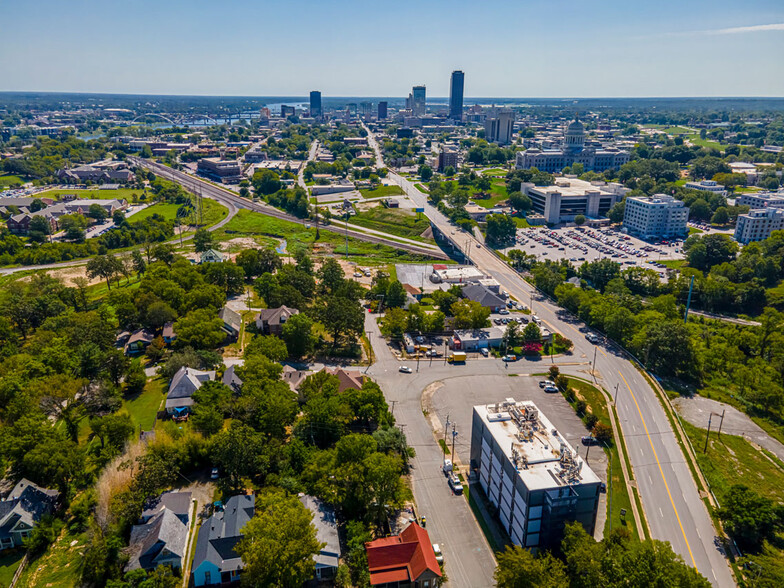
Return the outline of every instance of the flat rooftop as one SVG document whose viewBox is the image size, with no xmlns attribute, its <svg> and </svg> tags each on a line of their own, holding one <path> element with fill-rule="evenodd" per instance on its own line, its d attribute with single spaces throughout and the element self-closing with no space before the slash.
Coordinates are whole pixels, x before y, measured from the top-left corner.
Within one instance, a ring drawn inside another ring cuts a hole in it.
<svg viewBox="0 0 784 588">
<path fill-rule="evenodd" d="M 529 490 L 539 490 L 586 484 L 601 483 L 599 478 L 551 423 L 531 401 L 516 401 L 510 398 L 501 403 L 475 406 L 474 409 L 483 421 L 486 427 L 509 460 L 516 464 L 519 476 Z"/>
<path fill-rule="evenodd" d="M 550 186 L 537 186 L 532 189 L 540 193 L 559 193 L 565 197 L 581 197 L 586 195 L 586 193 L 591 192 L 611 195 L 614 193 L 607 189 L 607 186 L 595 185 L 590 182 L 574 178 L 558 178 L 555 184 Z"/>
</svg>

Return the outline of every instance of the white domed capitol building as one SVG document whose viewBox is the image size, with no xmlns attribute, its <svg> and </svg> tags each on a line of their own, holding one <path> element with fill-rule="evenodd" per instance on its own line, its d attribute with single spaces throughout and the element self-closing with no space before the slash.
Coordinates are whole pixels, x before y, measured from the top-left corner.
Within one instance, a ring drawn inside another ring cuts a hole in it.
<svg viewBox="0 0 784 588">
<path fill-rule="evenodd" d="M 567 126 L 563 147 L 559 149 L 542 149 L 532 148 L 517 154 L 516 159 L 516 169 L 529 169 L 534 167 L 542 171 L 553 173 L 561 172 L 563 168 L 578 163 L 583 164 L 585 171 L 595 171 L 599 172 L 609 169 L 616 169 L 629 161 L 630 157 L 628 152 L 612 148 L 598 148 L 590 146 L 585 147 L 585 129 L 583 123 L 576 119 Z"/>
</svg>

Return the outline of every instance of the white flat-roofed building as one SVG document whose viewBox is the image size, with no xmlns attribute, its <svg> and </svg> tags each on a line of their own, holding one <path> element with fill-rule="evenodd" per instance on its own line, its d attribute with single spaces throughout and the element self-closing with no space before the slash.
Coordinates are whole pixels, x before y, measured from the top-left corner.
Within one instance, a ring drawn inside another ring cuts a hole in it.
<svg viewBox="0 0 784 588">
<path fill-rule="evenodd" d="M 546 222 L 552 224 L 573 221 L 576 216 L 581 215 L 591 218 L 596 218 L 606 215 L 610 208 L 622 199 L 623 195 L 630 190 L 617 183 L 590 182 L 574 178 L 558 178 L 553 186 L 536 186 L 531 183 L 523 183 L 520 190 L 532 200 L 532 210 L 544 216 Z"/>
<path fill-rule="evenodd" d="M 651 197 L 630 197 L 626 198 L 623 227 L 626 231 L 633 235 L 643 239 L 653 239 L 673 237 L 681 237 L 687 235 L 688 209 L 683 202 L 668 195 L 656 194 Z"/>
<path fill-rule="evenodd" d="M 714 193 L 726 197 L 727 195 L 727 191 L 724 186 L 712 180 L 701 180 L 703 181 L 687 182 L 684 187 L 690 189 Z"/>
<path fill-rule="evenodd" d="M 593 535 L 599 503 L 601 480 L 531 401 L 516 401 L 510 398 L 501 403 L 473 406 L 470 463 L 488 500 L 496 509 L 501 523 L 514 543 L 529 548 L 548 548 L 559 544 L 566 522 L 580 522 L 589 535 Z"/>
<path fill-rule="evenodd" d="M 767 239 L 773 231 L 784 229 L 784 210 L 777 208 L 754 209 L 747 213 L 738 216 L 734 237 L 737 242 L 744 244 Z"/>
<path fill-rule="evenodd" d="M 755 193 L 742 194 L 736 197 L 735 205 L 740 206 L 748 206 L 752 209 L 777 208 L 784 208 L 784 192 L 775 193 L 771 192 L 761 192 Z"/>
<path fill-rule="evenodd" d="M 447 283 L 454 284 L 474 282 L 486 277 L 480 270 L 473 266 L 461 266 L 453 267 L 449 266 L 435 265 L 429 280 L 435 283 Z"/>
</svg>

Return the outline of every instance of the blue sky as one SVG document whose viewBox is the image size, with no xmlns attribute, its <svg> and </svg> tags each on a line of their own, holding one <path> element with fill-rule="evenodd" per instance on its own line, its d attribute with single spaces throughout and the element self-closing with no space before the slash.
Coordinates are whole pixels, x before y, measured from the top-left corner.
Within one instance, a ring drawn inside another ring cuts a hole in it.
<svg viewBox="0 0 784 588">
<path fill-rule="evenodd" d="M 429 96 L 446 96 L 450 70 L 461 68 L 466 72 L 466 96 L 498 97 L 713 96 L 784 96 L 784 0 L 524 0 L 444 1 L 302 0 L 298 2 L 234 0 L 32 1 L 6 0 L 0 8 L 0 90 L 222 95 L 303 95 L 312 88 L 334 96 L 404 96 L 413 84 L 426 83 Z"/>
</svg>

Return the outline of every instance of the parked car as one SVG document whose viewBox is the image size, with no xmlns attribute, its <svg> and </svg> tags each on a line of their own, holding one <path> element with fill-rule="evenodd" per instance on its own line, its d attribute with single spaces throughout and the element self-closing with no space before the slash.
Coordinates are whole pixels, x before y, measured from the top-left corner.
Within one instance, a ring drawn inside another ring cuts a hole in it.
<svg viewBox="0 0 784 588">
<path fill-rule="evenodd" d="M 594 437 L 591 435 L 587 435 L 589 436 L 583 436 L 581 439 L 582 444 L 585 445 L 594 445 L 598 444 L 598 440 Z"/>
<path fill-rule="evenodd" d="M 553 381 L 548 380 L 544 380 L 539 382 L 539 387 L 542 388 L 546 387 L 547 386 L 553 386 L 555 385 Z"/>
<path fill-rule="evenodd" d="M 354 272 L 353 277 L 358 278 L 364 277 L 362 276 L 365 275 L 361 272 Z"/>
<path fill-rule="evenodd" d="M 399 371 L 399 372 L 404 373 L 410 374 L 412 373 L 412 369 L 410 367 L 406 366 L 402 365 L 404 366 L 400 366 Z"/>
<path fill-rule="evenodd" d="M 539 324 L 541 323 L 541 319 L 536 315 L 533 315 L 532 318 L 533 322 L 537 324 Z"/>
<path fill-rule="evenodd" d="M 506 315 L 510 314 L 509 310 L 503 308 L 498 311 L 498 314 L 505 315 Z"/>
<path fill-rule="evenodd" d="M 436 559 L 437 563 L 442 564 L 444 560 L 440 547 L 437 543 L 432 545 Z"/>
<path fill-rule="evenodd" d="M 554 393 L 558 392 L 558 388 L 556 386 L 552 385 L 548 385 L 544 387 L 544 392 L 550 393 Z"/>
<path fill-rule="evenodd" d="M 586 339 L 591 343 L 595 344 L 599 342 L 599 338 L 596 334 L 592 333 L 588 333 L 587 335 L 586 333 Z"/>
<path fill-rule="evenodd" d="M 218 479 L 219 475 L 219 471 L 217 467 L 213 467 L 211 471 L 210 478 L 211 480 L 215 480 Z"/>
<path fill-rule="evenodd" d="M 449 476 L 449 486 L 453 489 L 454 493 L 459 495 L 463 493 L 463 487 L 457 474 L 453 473 Z"/>
<path fill-rule="evenodd" d="M 507 362 L 513 362 L 517 360 L 517 357 L 514 355 L 505 355 L 504 357 L 503 355 L 502 361 Z"/>
<path fill-rule="evenodd" d="M 480 352 L 484 357 L 488 357 L 489 355 L 489 350 L 486 348 L 482 348 L 481 347 Z"/>
</svg>

